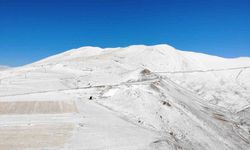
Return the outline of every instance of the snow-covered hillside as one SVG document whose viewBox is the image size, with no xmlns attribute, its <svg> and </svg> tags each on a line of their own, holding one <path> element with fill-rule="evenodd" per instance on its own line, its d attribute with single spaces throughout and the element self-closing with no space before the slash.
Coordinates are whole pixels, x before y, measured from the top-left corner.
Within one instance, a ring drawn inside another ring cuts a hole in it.
<svg viewBox="0 0 250 150">
<path fill-rule="evenodd" d="M 0 71 L 3 70 L 5 70 L 9 68 L 9 67 L 1 65 L 0 66 Z"/>
<path fill-rule="evenodd" d="M 115 149 L 142 149 L 155 150 L 178 149 L 233 149 L 247 150 L 250 146 L 250 57 L 229 59 L 197 53 L 177 50 L 169 45 L 160 45 L 152 46 L 136 45 L 123 48 L 111 48 L 83 47 L 65 52 L 22 67 L 0 72 L 0 149 L 71 149 L 76 150 L 89 149 Z M 19 134 L 13 136 L 14 132 Z"/>
</svg>

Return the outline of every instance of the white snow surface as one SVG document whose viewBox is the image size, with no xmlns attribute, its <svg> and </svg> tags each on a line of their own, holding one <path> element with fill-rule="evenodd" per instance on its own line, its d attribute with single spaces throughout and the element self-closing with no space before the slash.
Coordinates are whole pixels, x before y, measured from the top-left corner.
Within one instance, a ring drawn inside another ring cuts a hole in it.
<svg viewBox="0 0 250 150">
<path fill-rule="evenodd" d="M 9 69 L 9 67 L 8 66 L 0 65 L 0 71 L 3 70 Z"/>
<path fill-rule="evenodd" d="M 136 45 L 127 47 L 111 48 L 83 47 L 65 52 L 22 67 L 5 70 L 0 72 L 0 149 L 13 150 L 27 149 L 44 150 L 150 150 L 194 149 L 199 150 L 248 150 L 250 145 L 250 58 L 246 57 L 229 59 L 203 54 L 178 50 L 168 45 L 163 44 L 154 46 Z"/>
</svg>

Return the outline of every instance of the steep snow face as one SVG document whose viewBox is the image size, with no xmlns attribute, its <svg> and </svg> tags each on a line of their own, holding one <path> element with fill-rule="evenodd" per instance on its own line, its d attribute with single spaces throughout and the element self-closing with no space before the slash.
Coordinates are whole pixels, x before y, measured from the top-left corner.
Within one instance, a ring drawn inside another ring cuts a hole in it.
<svg viewBox="0 0 250 150">
<path fill-rule="evenodd" d="M 46 124 L 46 118 L 52 123 L 56 115 L 61 116 L 54 122 L 61 123 L 68 122 L 70 127 L 61 132 L 68 136 L 62 138 L 63 140 L 54 145 L 43 144 L 39 146 L 58 149 L 58 145 L 61 149 L 161 149 L 238 149 L 246 150 L 250 145 L 250 128 L 249 124 L 250 92 L 250 58 L 241 58 L 229 59 L 197 53 L 178 50 L 168 45 L 147 46 L 143 45 L 135 45 L 135 46 L 111 48 L 83 47 L 71 50 L 22 67 L 0 72 L 0 107 L 8 107 L 11 111 L 27 102 L 27 112 L 38 112 L 46 107 L 46 112 L 54 112 L 60 114 L 47 114 L 38 118 L 31 119 L 32 124 Z M 18 115 L 11 119 L 0 116 L 0 123 L 7 120 L 7 124 L 20 123 L 24 124 L 27 120 L 18 119 Z M 61 111 L 70 106 L 77 106 L 73 113 Z M 47 126 L 44 130 L 49 133 L 49 128 L 56 128 L 58 126 Z M 50 101 L 57 101 L 53 106 L 49 106 Z M 4 128 L 0 126 L 0 137 Z M 4 137 L 8 137 L 8 133 L 4 133 Z M 46 134 L 51 141 L 54 139 Z M 30 141 L 23 141 L 26 145 Z"/>
</svg>

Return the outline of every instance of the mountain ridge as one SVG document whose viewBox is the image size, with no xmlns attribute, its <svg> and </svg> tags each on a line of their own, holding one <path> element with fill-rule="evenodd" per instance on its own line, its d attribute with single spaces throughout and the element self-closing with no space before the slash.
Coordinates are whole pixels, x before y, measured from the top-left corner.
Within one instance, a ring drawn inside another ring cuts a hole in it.
<svg viewBox="0 0 250 150">
<path fill-rule="evenodd" d="M 67 122 L 77 129 L 70 136 L 68 130 L 72 131 L 71 127 L 62 132 L 71 139 L 62 142 L 61 150 L 85 148 L 86 149 L 148 149 L 152 150 L 167 149 L 228 149 L 232 150 L 236 149 L 245 150 L 250 146 L 249 126 L 250 88 L 250 67 L 250 59 L 226 59 L 215 56 L 177 50 L 173 47 L 166 45 L 149 46 L 141 45 L 136 45 L 123 48 L 107 48 L 83 47 L 67 51 L 28 65 L 0 72 L 0 105 L 6 106 L 2 111 L 9 117 L 0 117 L 0 122 L 4 124 L 3 130 L 13 122 L 17 124 L 24 123 L 29 124 L 22 127 L 31 132 L 32 128 L 25 118 L 10 120 L 13 116 L 18 118 L 20 114 L 13 114 L 13 109 L 23 113 L 23 109 L 19 108 L 28 105 L 24 112 L 30 112 L 34 117 L 36 112 L 43 112 L 35 119 L 31 117 L 31 122 L 35 125 L 44 124 L 48 125 L 53 124 L 55 119 L 57 123 L 63 125 Z M 7 133 L 2 137 L 0 131 L 0 140 L 9 140 L 12 135 Z M 61 131 L 55 126 L 56 130 L 44 127 L 45 133 L 52 131 Z M 48 145 L 52 149 L 58 149 L 58 145 Z M 30 144 L 29 148 L 33 146 L 31 141 L 24 141 Z M 17 141 L 12 141 L 14 145 L 18 145 Z M 45 141 L 41 147 L 46 147 Z M 47 138 L 53 140 L 52 135 Z M 36 138 L 39 134 L 34 132 Z M 13 129 L 10 133 L 17 132 Z M 53 115 L 62 116 L 57 118 Z M 230 70 L 227 68 L 235 68 Z"/>
</svg>

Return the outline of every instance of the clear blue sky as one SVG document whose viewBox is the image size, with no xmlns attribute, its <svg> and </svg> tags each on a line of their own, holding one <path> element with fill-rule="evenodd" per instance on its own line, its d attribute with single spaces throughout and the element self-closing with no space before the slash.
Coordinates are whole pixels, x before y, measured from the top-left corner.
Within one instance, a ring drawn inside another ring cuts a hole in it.
<svg viewBox="0 0 250 150">
<path fill-rule="evenodd" d="M 167 43 L 179 49 L 195 51 L 227 57 L 250 56 L 250 0 L 0 0 L 0 64 L 15 66 L 26 64 L 57 53 L 73 48 L 90 45 L 90 46 L 109 47 L 126 46 L 134 44 L 144 44 L 149 45 Z"/>
</svg>

